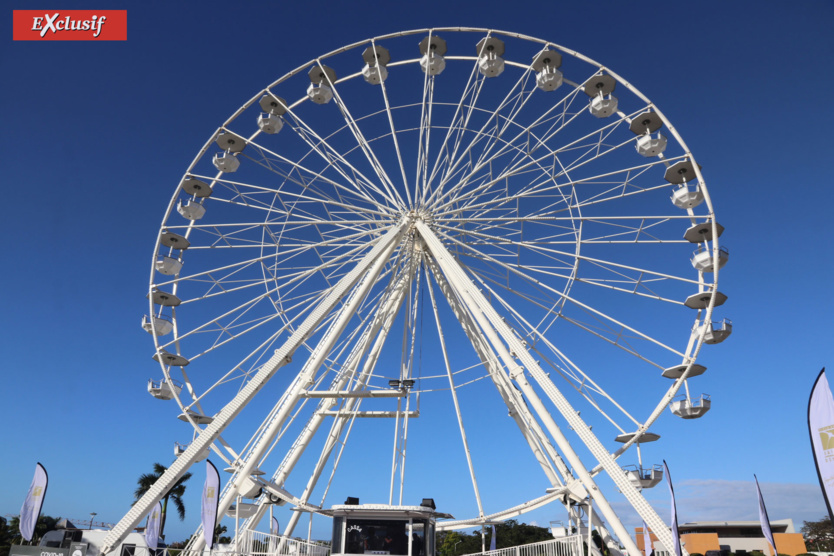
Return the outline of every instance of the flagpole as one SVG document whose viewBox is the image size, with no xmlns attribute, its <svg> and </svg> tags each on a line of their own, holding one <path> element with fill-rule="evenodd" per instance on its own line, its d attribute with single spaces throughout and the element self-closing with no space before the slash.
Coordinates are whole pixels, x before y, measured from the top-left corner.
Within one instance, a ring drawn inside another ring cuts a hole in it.
<svg viewBox="0 0 834 556">
<path fill-rule="evenodd" d="M 812 416 L 812 406 L 818 385 L 822 387 L 819 383 L 823 378 L 827 392 L 822 392 L 822 396 L 828 395 L 825 399 L 832 398 L 826 375 L 824 366 L 816 378 L 809 397 L 807 417 L 810 440 L 812 448 L 812 452 L 820 486 L 830 519 L 834 522 L 834 513 L 831 506 L 817 455 L 816 443 L 814 433 L 811 422 Z M 816 434 L 820 434 L 819 430 Z"/>
</svg>

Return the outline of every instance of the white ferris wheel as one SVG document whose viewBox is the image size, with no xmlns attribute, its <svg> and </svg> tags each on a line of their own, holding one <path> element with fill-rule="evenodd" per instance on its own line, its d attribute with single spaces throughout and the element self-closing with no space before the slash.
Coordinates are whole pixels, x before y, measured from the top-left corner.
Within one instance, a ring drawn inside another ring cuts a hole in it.
<svg viewBox="0 0 834 556">
<path fill-rule="evenodd" d="M 667 409 L 681 418 L 701 417 L 710 407 L 710 398 L 689 388 L 706 369 L 695 361 L 703 345 L 727 338 L 732 325 L 713 314 L 727 297 L 717 290 L 718 271 L 728 256 L 699 165 L 661 109 L 615 72 L 566 47 L 523 35 L 484 29 L 452 28 L 408 31 L 357 42 L 314 59 L 277 79 L 236 111 L 204 145 L 178 185 L 163 219 L 150 279 L 150 313 L 142 323 L 152 335 L 162 376 L 149 382 L 150 394 L 179 406 L 183 442 L 169 471 L 112 531 L 113 539 L 136 523 L 175 479 L 210 453 L 228 468 L 219 511 L 247 508 L 245 529 L 255 529 L 272 502 L 295 508 L 286 533 L 291 533 L 303 513 L 315 514 L 347 490 L 373 492 L 395 505 L 451 487 L 473 494 L 453 504 L 467 514 L 439 524 L 440 529 L 470 527 L 513 517 L 556 500 L 570 507 L 591 495 L 606 540 L 611 531 L 631 554 L 637 549 L 596 483 L 604 472 L 667 547 L 670 532 L 639 492 L 662 479 L 660 468 L 642 462 L 641 447 L 660 438 L 650 428 Z M 536 490 L 510 487 L 520 473 Z"/>
</svg>

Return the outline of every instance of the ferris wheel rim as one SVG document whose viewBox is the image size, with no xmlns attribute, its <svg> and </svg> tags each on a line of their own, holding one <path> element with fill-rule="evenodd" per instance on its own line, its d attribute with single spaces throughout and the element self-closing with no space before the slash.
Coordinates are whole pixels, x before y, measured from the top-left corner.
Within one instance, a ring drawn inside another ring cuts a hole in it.
<svg viewBox="0 0 834 556">
<path fill-rule="evenodd" d="M 184 175 L 183 180 L 196 175 L 193 171 L 198 162 L 203 158 L 220 132 L 229 131 L 228 127 L 242 114 L 256 103 L 263 94 L 272 94 L 271 90 L 290 78 L 304 71 L 313 65 L 336 55 L 368 44 L 393 38 L 424 33 L 441 33 L 457 31 L 480 32 L 490 35 L 507 36 L 539 43 L 545 46 L 552 46 L 560 51 L 571 55 L 604 71 L 642 100 L 660 117 L 667 129 L 684 151 L 680 158 L 689 159 L 694 166 L 699 185 L 702 189 L 713 231 L 717 248 L 717 237 L 716 222 L 711 201 L 698 165 L 677 131 L 659 109 L 630 84 L 608 68 L 576 52 L 551 42 L 515 33 L 477 28 L 439 28 L 415 30 L 381 36 L 352 44 L 314 59 L 287 73 L 257 94 L 240 108 L 211 136 L 195 158 Z M 640 439 L 668 404 L 661 401 L 646 424 L 645 430 L 639 431 L 616 452 L 618 456 Z M 704 331 L 702 331 L 690 356 L 690 360 L 683 374 L 683 378 L 676 382 L 678 387 L 666 394 L 670 398 L 675 395 L 690 371 L 703 345 Z M 154 266 L 160 252 L 160 246 L 158 242 L 154 253 L 151 274 L 151 290 L 156 287 Z M 175 207 L 178 194 L 174 194 L 163 221 L 163 229 L 167 229 L 166 224 Z M 712 296 L 704 310 L 705 322 L 711 317 L 716 301 L 716 296 Z M 716 267 L 711 285 L 717 292 L 718 270 Z M 184 404 L 177 395 L 177 402 L 185 412 L 193 404 Z M 334 83 L 339 84 L 345 80 L 358 78 L 359 74 L 351 74 Z M 170 367 L 162 366 L 166 379 L 174 380 L 169 373 Z M 257 138 L 261 131 L 255 131 L 247 141 Z M 478 56 L 462 56 L 463 59 L 476 61 Z M 176 295 L 177 283 L 174 279 L 174 289 L 172 293 Z M 219 172 L 214 179 L 218 180 L 224 176 Z M 152 314 L 155 307 L 152 299 L 150 303 Z M 367 220 L 368 225 L 373 225 L 375 221 Z M 195 430 L 199 426 L 192 421 Z M 155 343 L 158 338 L 154 336 Z"/>
</svg>

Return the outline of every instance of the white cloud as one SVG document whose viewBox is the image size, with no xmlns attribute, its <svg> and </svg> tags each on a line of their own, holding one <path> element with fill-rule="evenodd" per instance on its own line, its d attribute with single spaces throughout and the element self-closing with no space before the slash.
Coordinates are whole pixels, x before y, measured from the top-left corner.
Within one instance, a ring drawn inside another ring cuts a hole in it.
<svg viewBox="0 0 834 556">
<path fill-rule="evenodd" d="M 758 505 L 754 482 L 710 479 L 700 480 L 685 480 L 675 484 L 676 503 L 679 523 L 699 521 L 758 521 Z M 811 484 L 777 483 L 760 483 L 770 520 L 793 519 L 797 532 L 803 521 L 820 520 L 827 512 L 819 486 Z M 663 484 L 653 489 L 644 491 L 645 497 L 667 523 L 670 515 L 668 489 Z M 612 504 L 629 530 L 641 525 L 641 520 L 627 502 L 617 502 Z"/>
</svg>

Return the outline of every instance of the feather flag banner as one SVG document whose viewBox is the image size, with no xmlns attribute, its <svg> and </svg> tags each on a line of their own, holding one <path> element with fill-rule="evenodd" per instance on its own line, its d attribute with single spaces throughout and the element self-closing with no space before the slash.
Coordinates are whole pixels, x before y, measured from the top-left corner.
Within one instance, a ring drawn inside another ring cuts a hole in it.
<svg viewBox="0 0 834 556">
<path fill-rule="evenodd" d="M 162 505 L 159 501 L 148 516 L 147 522 L 144 534 L 148 547 L 153 550 L 157 549 L 158 544 L 162 511 Z"/>
<path fill-rule="evenodd" d="M 834 519 L 834 512 L 832 512 L 829 494 L 834 495 L 834 399 L 823 367 L 812 388 L 808 406 L 808 425 L 813 454 L 820 484 L 830 519 Z"/>
<path fill-rule="evenodd" d="M 755 473 L 754 478 L 756 485 L 759 507 L 759 515 L 763 534 L 772 547 L 774 556 L 778 554 L 773 534 L 770 525 L 769 520 L 763 498 Z"/>
<path fill-rule="evenodd" d="M 220 482 L 219 478 L 219 474 L 215 466 L 207 458 L 206 463 L 206 479 L 204 485 L 202 496 L 201 513 L 202 519 L 203 533 L 206 544 L 209 549 L 214 548 L 214 535 L 217 522 L 217 515 L 219 503 Z"/>
<path fill-rule="evenodd" d="M 21 510 L 19 528 L 21 535 L 26 541 L 31 541 L 43 504 L 48 483 L 48 476 L 45 469 L 41 463 L 37 463 L 35 473 L 31 484 L 28 491 Z"/>
<path fill-rule="evenodd" d="M 678 524 L 674 491 L 670 473 L 667 465 L 664 459 L 663 464 L 664 470 L 668 483 L 671 499 L 671 530 L 673 537 L 674 551 L 677 556 L 682 556 L 682 552 L 678 528 Z"/>
</svg>

